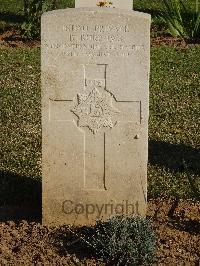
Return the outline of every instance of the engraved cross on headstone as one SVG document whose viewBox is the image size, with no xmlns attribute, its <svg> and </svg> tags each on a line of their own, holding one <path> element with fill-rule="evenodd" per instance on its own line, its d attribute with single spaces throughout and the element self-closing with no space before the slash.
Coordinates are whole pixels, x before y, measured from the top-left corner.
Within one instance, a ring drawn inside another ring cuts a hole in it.
<svg viewBox="0 0 200 266">
<path fill-rule="evenodd" d="M 106 134 L 120 123 L 141 123 L 141 101 L 118 101 L 115 96 L 111 93 L 107 87 L 107 65 L 102 64 L 93 65 L 83 65 L 84 75 L 84 90 L 79 93 L 72 99 L 65 99 L 57 100 L 51 99 L 50 108 L 50 119 L 74 123 L 76 124 L 78 130 L 81 130 L 84 135 L 84 153 L 83 188 L 87 190 L 107 190 L 106 179 Z M 56 115 L 61 113 L 62 108 L 62 116 Z M 139 136 L 135 135 L 136 140 Z M 135 117 L 137 121 L 133 121 Z M 128 106 L 128 113 L 127 110 L 127 104 Z"/>
</svg>

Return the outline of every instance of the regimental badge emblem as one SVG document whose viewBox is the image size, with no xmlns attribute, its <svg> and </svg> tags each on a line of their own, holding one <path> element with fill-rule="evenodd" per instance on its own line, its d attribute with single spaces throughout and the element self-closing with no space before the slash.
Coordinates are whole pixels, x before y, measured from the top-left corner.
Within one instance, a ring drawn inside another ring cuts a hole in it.
<svg viewBox="0 0 200 266">
<path fill-rule="evenodd" d="M 87 127 L 91 130 L 93 134 L 95 134 L 102 128 L 113 128 L 116 123 L 115 117 L 114 116 L 120 112 L 114 107 L 112 103 L 113 101 L 113 97 L 109 92 L 105 91 L 102 94 L 97 88 L 93 88 L 90 92 L 86 92 L 82 94 L 78 94 L 77 97 L 78 104 L 72 109 L 71 110 L 78 118 L 78 123 L 77 123 L 79 127 Z"/>
</svg>

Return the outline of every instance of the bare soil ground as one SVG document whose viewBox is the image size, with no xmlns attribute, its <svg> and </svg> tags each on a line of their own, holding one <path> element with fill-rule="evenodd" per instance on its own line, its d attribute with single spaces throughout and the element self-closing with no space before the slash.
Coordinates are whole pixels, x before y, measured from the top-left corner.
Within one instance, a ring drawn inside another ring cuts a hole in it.
<svg viewBox="0 0 200 266">
<path fill-rule="evenodd" d="M 25 220 L 17 220 L 19 214 L 21 215 L 23 211 L 15 208 L 11 213 L 14 219 L 9 221 L 0 222 L 0 265 L 85 265 L 89 266 L 100 265 L 108 265 L 101 261 L 86 249 L 82 249 L 77 236 L 73 232 L 74 229 L 67 226 L 55 227 L 51 227 L 42 226 L 39 221 L 41 217 L 37 217 L 37 212 L 29 210 L 24 210 L 24 217 L 28 216 L 35 213 L 36 217 L 31 219 L 36 221 L 28 221 L 29 217 Z M 200 203 L 189 201 L 181 201 L 156 199 L 158 200 L 151 200 L 148 204 L 148 217 L 153 221 L 153 225 L 157 235 L 157 242 L 156 261 L 155 265 L 192 265 L 196 266 L 200 264 Z M 1 209 L 0 218 L 2 212 Z"/>
<path fill-rule="evenodd" d="M 156 256 L 158 265 L 200 265 L 200 203 L 195 202 L 191 201 L 187 201 L 167 200 L 158 199 L 149 202 L 148 207 L 148 213 L 149 217 L 153 220 L 154 227 L 157 235 L 157 252 Z"/>
<path fill-rule="evenodd" d="M 0 48 L 35 48 L 40 47 L 40 41 L 38 40 L 27 40 L 27 41 L 22 38 L 20 30 L 16 30 L 15 29 L 7 31 L 6 31 L 1 34 L 0 35 Z"/>
</svg>

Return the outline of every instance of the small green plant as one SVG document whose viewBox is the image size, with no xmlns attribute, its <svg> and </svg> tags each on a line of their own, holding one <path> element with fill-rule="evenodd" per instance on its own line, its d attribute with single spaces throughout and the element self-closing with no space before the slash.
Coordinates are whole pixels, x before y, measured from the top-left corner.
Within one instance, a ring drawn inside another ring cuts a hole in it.
<svg viewBox="0 0 200 266">
<path fill-rule="evenodd" d="M 105 222 L 97 222 L 96 226 L 93 228 L 92 232 L 88 238 L 87 236 L 87 241 L 94 249 L 98 256 L 112 265 L 132 266 L 137 265 L 150 265 L 154 262 L 155 240 L 155 235 L 151 225 L 150 221 L 144 218 L 137 216 L 131 216 L 127 217 L 121 216 L 116 216 L 109 219 Z"/>
<path fill-rule="evenodd" d="M 40 37 L 40 25 L 41 17 L 42 13 L 52 10 L 56 9 L 60 7 L 58 1 L 56 0 L 31 0 L 27 1 L 25 0 L 24 5 L 24 10 L 25 22 L 21 25 L 23 36 L 26 39 L 36 39 Z M 74 0 L 69 0 L 65 2 L 65 7 L 73 7 L 74 5 Z M 62 7 L 64 8 L 63 4 Z"/>
<path fill-rule="evenodd" d="M 200 13 L 197 7 L 195 11 L 193 11 L 181 0 L 162 0 L 164 7 L 164 11 L 162 11 L 160 17 L 167 27 L 168 32 L 174 37 L 180 37 L 185 39 L 188 41 L 193 41 L 199 38 L 200 36 Z"/>
<path fill-rule="evenodd" d="M 40 21 L 42 13 L 53 9 L 53 7 L 54 1 L 36 0 L 31 0 L 26 3 L 24 12 L 25 16 L 25 21 L 22 25 L 23 36 L 26 40 L 27 39 L 39 38 L 40 34 Z"/>
<path fill-rule="evenodd" d="M 188 178 L 190 185 L 192 193 L 195 199 L 196 198 L 199 202 L 200 200 L 200 184 L 198 184 L 198 181 L 193 177 L 189 174 L 188 173 Z"/>
</svg>

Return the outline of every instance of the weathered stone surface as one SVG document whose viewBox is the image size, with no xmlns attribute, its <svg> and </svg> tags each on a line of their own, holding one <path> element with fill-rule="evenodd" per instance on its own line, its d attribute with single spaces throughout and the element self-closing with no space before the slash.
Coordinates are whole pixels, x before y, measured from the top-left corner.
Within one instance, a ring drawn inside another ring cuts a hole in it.
<svg viewBox="0 0 200 266">
<path fill-rule="evenodd" d="M 43 143 L 42 147 L 43 195 L 43 223 L 48 224 L 89 224 L 100 218 L 104 219 L 113 214 L 137 213 L 145 215 L 146 211 L 147 177 L 148 116 L 148 102 L 150 51 L 150 16 L 142 13 L 115 9 L 78 8 L 47 12 L 42 17 L 42 125 Z"/>
<path fill-rule="evenodd" d="M 76 8 L 91 7 L 102 7 L 117 8 L 131 10 L 133 9 L 133 1 L 131 0 L 119 0 L 107 1 L 89 0 L 76 0 L 75 2 L 75 6 Z"/>
</svg>

